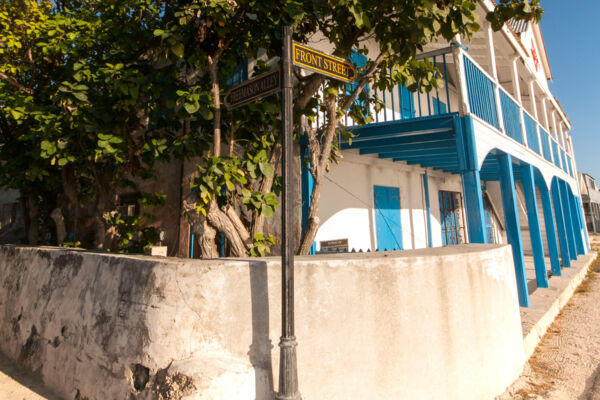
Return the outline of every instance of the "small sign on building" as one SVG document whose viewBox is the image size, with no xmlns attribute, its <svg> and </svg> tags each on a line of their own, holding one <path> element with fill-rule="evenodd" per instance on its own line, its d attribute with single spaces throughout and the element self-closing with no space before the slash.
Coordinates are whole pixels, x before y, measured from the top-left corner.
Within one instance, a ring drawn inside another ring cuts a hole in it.
<svg viewBox="0 0 600 400">
<path fill-rule="evenodd" d="M 330 240 L 320 242 L 320 252 L 348 252 L 348 238 L 344 239 Z"/>
</svg>

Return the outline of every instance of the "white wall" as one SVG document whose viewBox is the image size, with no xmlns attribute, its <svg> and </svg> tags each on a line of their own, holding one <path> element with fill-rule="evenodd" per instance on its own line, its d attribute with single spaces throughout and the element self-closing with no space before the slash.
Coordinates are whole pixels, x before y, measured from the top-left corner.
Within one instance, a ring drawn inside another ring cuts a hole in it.
<svg viewBox="0 0 600 400">
<path fill-rule="evenodd" d="M 348 239 L 349 250 L 364 251 L 373 250 L 377 248 L 373 194 L 373 185 L 396 187 L 400 189 L 401 217 L 403 249 L 427 248 L 426 206 L 423 188 L 422 174 L 426 171 L 422 168 L 368 156 L 361 156 L 353 152 L 345 152 L 343 161 L 333 166 L 324 181 L 319 210 L 319 217 L 321 224 L 316 236 L 317 250 L 320 250 L 320 241 L 342 239 Z M 439 201 L 438 194 L 440 190 L 462 192 L 461 176 L 435 171 L 429 171 L 429 191 L 433 245 L 442 246 Z"/>
<path fill-rule="evenodd" d="M 0 350 L 63 398 L 110 399 L 153 399 L 170 392 L 172 398 L 227 400 L 270 400 L 278 386 L 279 350 L 277 346 L 281 332 L 281 266 L 278 258 L 195 260 L 116 255 L 51 248 L 0 247 Z M 494 399 L 519 375 L 525 362 L 522 332 L 511 252 L 508 246 L 470 245 L 397 252 L 296 257 L 296 327 L 299 388 L 304 399 L 357 400 L 433 399 L 460 400 Z"/>
</svg>

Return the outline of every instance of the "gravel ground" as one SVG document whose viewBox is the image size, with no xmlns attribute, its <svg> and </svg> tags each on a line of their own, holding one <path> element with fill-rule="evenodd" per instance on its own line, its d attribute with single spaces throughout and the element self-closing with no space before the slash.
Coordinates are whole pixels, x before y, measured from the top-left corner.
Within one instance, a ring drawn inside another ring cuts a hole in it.
<svg viewBox="0 0 600 400">
<path fill-rule="evenodd" d="M 596 259 L 586 278 L 550 327 L 527 364 L 521 376 L 496 400 L 544 399 L 563 400 L 600 400 L 600 259 Z"/>
</svg>

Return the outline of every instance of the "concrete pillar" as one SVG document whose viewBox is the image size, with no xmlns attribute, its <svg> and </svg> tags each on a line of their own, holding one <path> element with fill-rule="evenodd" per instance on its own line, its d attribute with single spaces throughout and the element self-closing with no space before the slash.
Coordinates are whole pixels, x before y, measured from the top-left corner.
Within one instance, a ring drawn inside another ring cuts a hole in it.
<svg viewBox="0 0 600 400">
<path fill-rule="evenodd" d="M 533 171 L 533 167 L 530 165 L 521 166 L 522 181 L 527 212 L 527 216 L 536 275 L 536 282 L 538 287 L 548 287 L 548 278 L 545 263 L 543 244 L 539 219 L 537 202 Z"/>
<path fill-rule="evenodd" d="M 514 177 L 511 156 L 507 154 L 498 154 L 497 158 L 499 165 L 500 184 L 505 218 L 505 223 L 508 242 L 512 247 L 519 302 L 522 307 L 529 307 L 529 299 L 522 244 L 518 214 Z"/>
<path fill-rule="evenodd" d="M 557 245 L 557 237 L 555 227 L 552 203 L 550 192 L 547 187 L 540 186 L 539 189 L 541 195 L 545 226 L 551 264 L 551 270 L 554 275 L 561 275 L 561 270 L 560 266 L 559 253 Z"/>
</svg>

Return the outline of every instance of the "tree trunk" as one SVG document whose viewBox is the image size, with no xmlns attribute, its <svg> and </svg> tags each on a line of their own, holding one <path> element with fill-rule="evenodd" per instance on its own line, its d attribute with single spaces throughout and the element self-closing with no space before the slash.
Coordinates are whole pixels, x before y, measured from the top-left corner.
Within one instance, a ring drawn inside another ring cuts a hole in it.
<svg viewBox="0 0 600 400">
<path fill-rule="evenodd" d="M 207 213 L 207 219 L 210 224 L 220 232 L 224 233 L 234 256 L 239 257 L 243 257 L 247 255 L 246 251 L 250 248 L 244 242 L 238 233 L 234 225 L 224 212 L 219 209 L 214 199 L 210 204 Z"/>
<path fill-rule="evenodd" d="M 59 245 L 65 241 L 67 234 L 65 223 L 65 219 L 60 208 L 55 208 L 50 215 L 51 219 L 54 221 L 56 229 L 56 240 Z"/>
<path fill-rule="evenodd" d="M 39 240 L 39 229 L 38 212 L 38 208 L 34 194 L 29 194 L 27 200 L 27 207 L 29 218 L 29 228 L 27 234 L 29 244 L 33 246 L 37 245 Z"/>
<path fill-rule="evenodd" d="M 221 119 L 220 96 L 220 91 L 218 77 L 218 56 L 209 56 L 208 60 L 208 64 L 211 81 L 211 94 L 214 108 L 213 123 L 213 156 L 219 157 L 221 153 Z"/>
<path fill-rule="evenodd" d="M 215 240 L 216 234 L 216 230 L 209 225 L 205 217 L 202 215 L 200 226 L 200 231 L 198 234 L 198 240 L 201 252 L 203 258 L 218 258 L 219 254 L 216 247 Z"/>
<path fill-rule="evenodd" d="M 263 234 L 264 232 L 265 219 L 264 215 L 258 213 L 258 211 L 253 211 L 252 216 L 253 222 L 251 226 L 251 234 L 252 238 L 257 234 Z M 276 170 L 277 166 L 279 163 L 281 156 L 281 146 L 278 142 L 274 147 L 269 160 L 269 164 Z M 261 182 L 259 188 L 259 193 L 264 194 L 271 192 L 273 183 L 274 182 L 275 174 L 270 177 L 264 177 Z"/>
<path fill-rule="evenodd" d="M 325 100 L 326 109 L 328 117 L 328 123 L 325 129 L 319 154 L 313 143 L 311 147 L 311 152 L 315 155 L 313 159 L 318 158 L 315 165 L 311 166 L 311 172 L 313 176 L 313 191 L 311 195 L 311 200 L 308 213 L 306 226 L 302 235 L 297 254 L 302 255 L 308 254 L 310 250 L 320 224 L 318 213 L 323 176 L 326 171 L 337 126 L 339 122 L 339 118 L 337 115 L 337 105 L 335 96 L 330 95 Z"/>
</svg>

